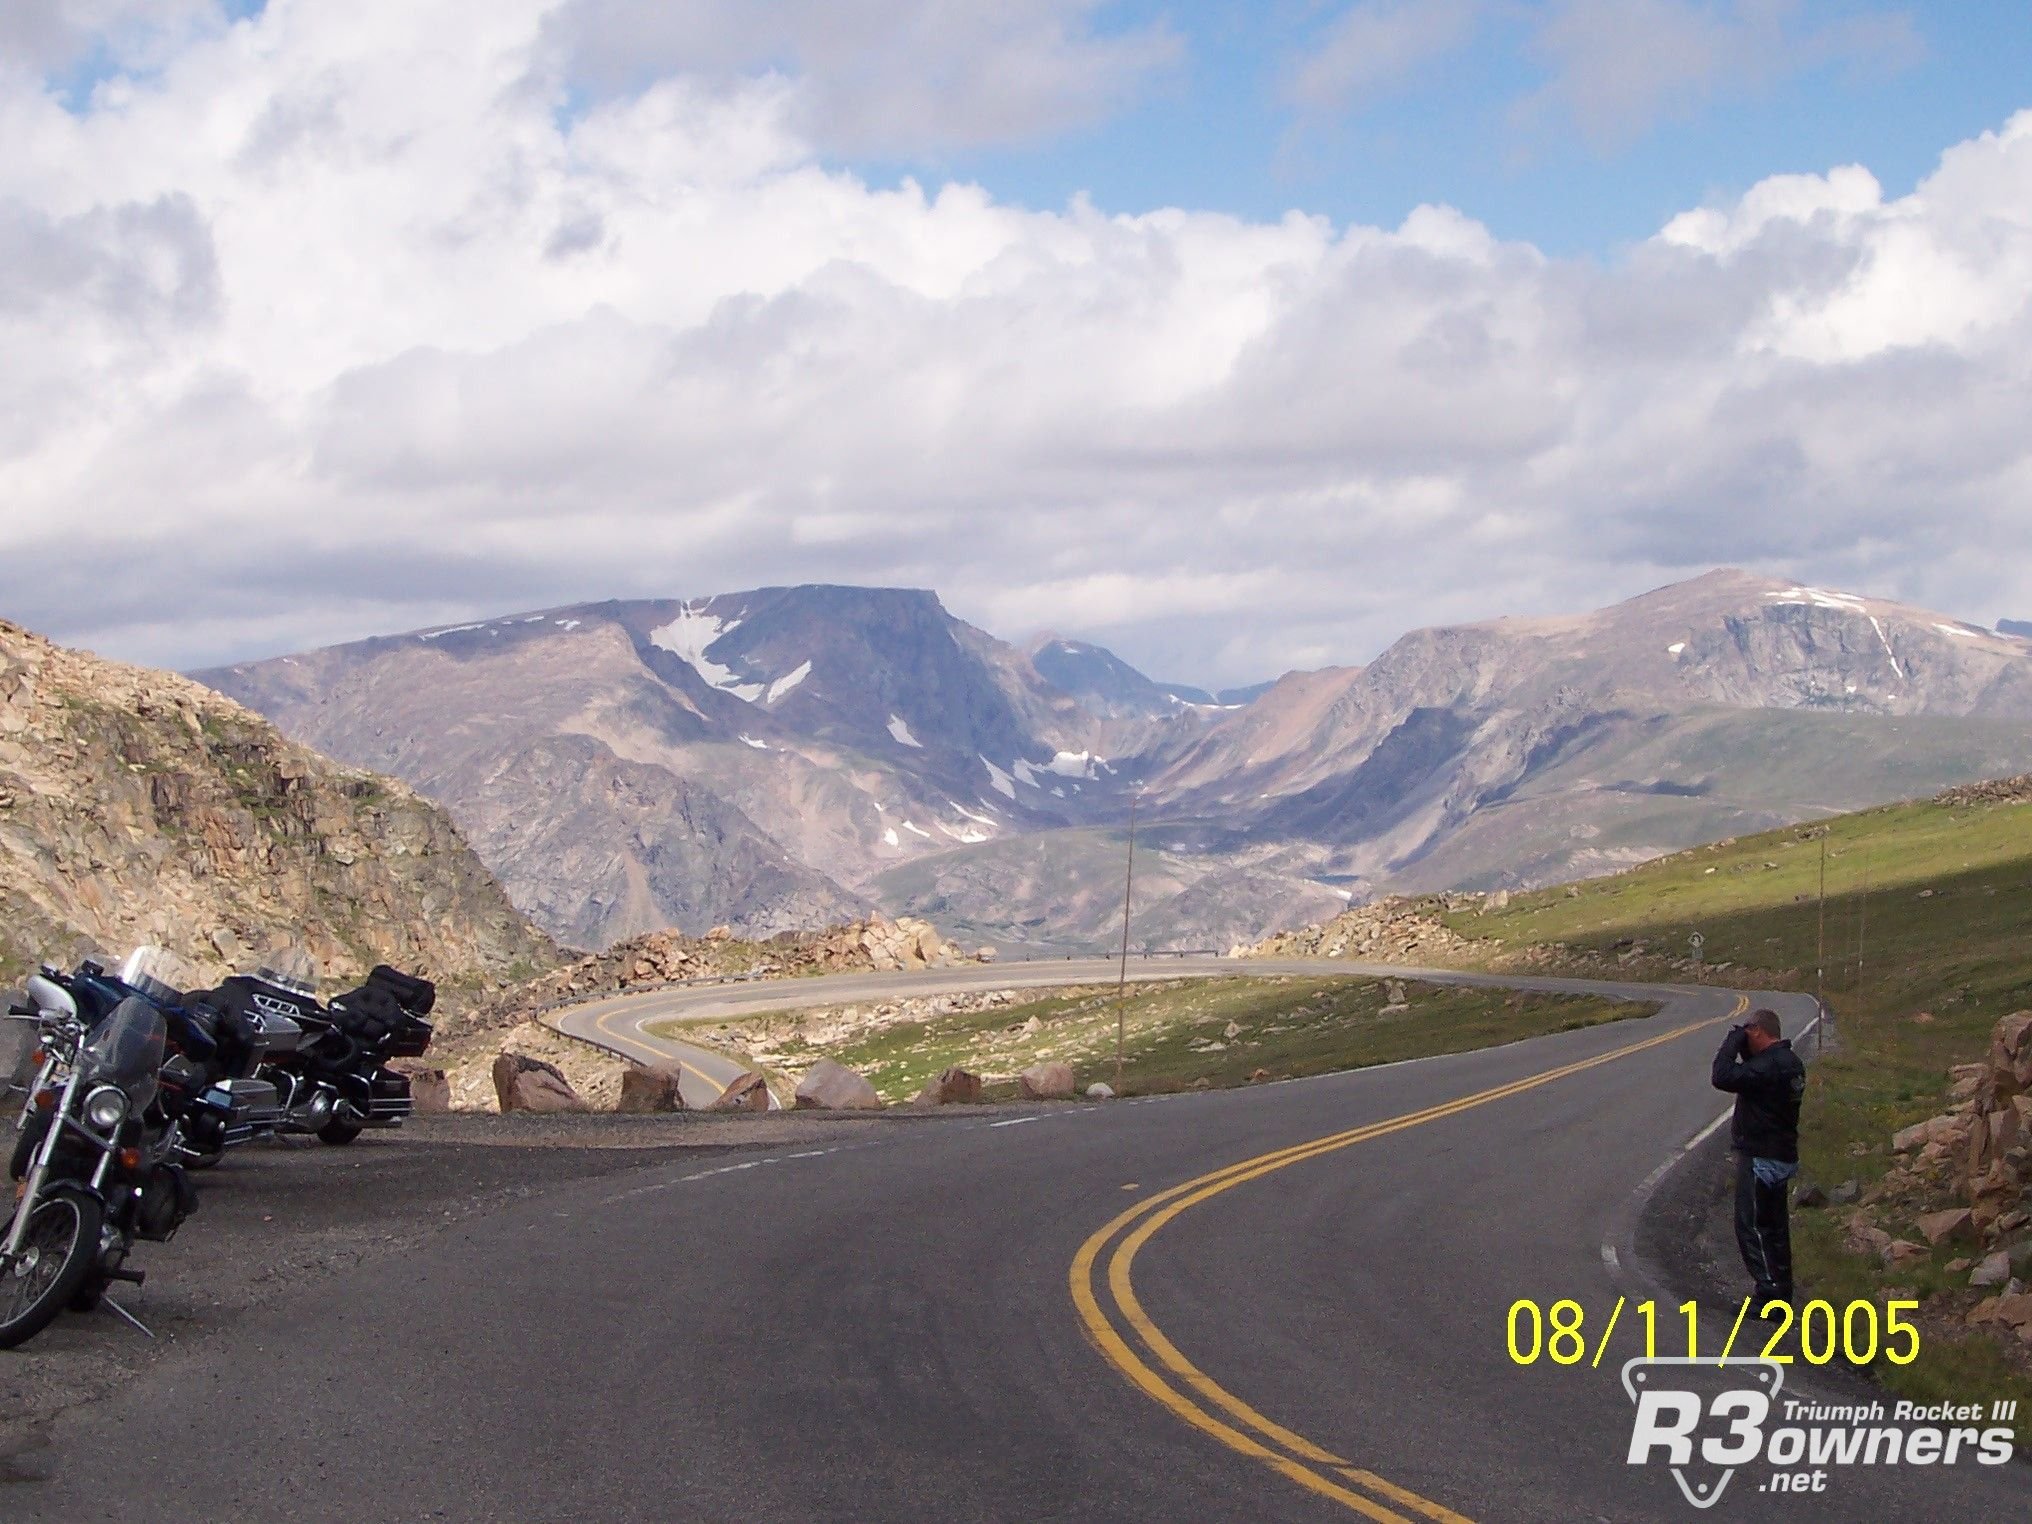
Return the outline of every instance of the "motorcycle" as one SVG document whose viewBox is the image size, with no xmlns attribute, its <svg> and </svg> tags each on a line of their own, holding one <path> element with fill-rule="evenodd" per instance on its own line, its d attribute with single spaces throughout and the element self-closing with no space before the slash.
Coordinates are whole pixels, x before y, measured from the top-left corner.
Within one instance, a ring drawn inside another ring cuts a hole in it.
<svg viewBox="0 0 2032 1524">
<path fill-rule="evenodd" d="M 124 995 L 101 1016 L 87 1016 L 52 968 L 28 980 L 28 1012 L 9 1012 L 10 1019 L 35 1021 L 39 1025 L 40 1061 L 18 1125 L 10 1175 L 21 1183 L 0 1247 L 0 1348 L 15 1347 L 36 1335 L 64 1310 L 91 1310 L 114 1281 L 141 1285 L 145 1276 L 124 1264 L 135 1240 L 167 1242 L 197 1205 L 194 1187 L 174 1159 L 180 1146 L 179 1123 L 164 1109 L 161 1079 L 169 1026 L 160 1006 L 139 992 Z M 130 962 L 129 977 L 147 979 L 144 968 Z"/>
<path fill-rule="evenodd" d="M 187 982 L 172 959 L 160 949 L 147 948 L 131 956 L 116 975 L 94 959 L 85 959 L 68 975 L 45 968 L 45 977 L 71 998 L 88 1022 L 101 1019 L 123 1000 L 134 996 L 148 1001 L 163 1015 L 166 1026 L 166 1054 L 161 1077 L 166 1103 L 178 1122 L 178 1158 L 190 1169 L 205 1169 L 218 1162 L 227 1148 L 274 1135 L 285 1121 L 272 1085 L 255 1077 L 271 1046 L 292 1046 L 300 1034 L 284 1018 L 269 1023 L 259 1010 L 245 1013 L 223 1011 L 206 1002 L 204 991 L 186 997 L 177 986 Z"/>
<path fill-rule="evenodd" d="M 434 1029 L 424 1018 L 434 1006 L 435 985 L 384 965 L 375 967 L 361 986 L 333 998 L 328 1008 L 318 1005 L 309 973 L 309 959 L 296 956 L 273 959 L 254 975 L 232 975 L 216 988 L 190 997 L 192 1009 L 218 1012 L 221 1025 L 235 1029 L 259 1029 L 263 1037 L 249 1067 L 240 1070 L 272 1094 L 276 1129 L 312 1135 L 330 1146 L 350 1144 L 364 1129 L 399 1126 L 414 1110 L 408 1076 L 388 1066 L 390 1059 L 421 1056 L 429 1045 Z M 238 1050 L 243 1067 L 250 1062 L 245 1049 Z"/>
</svg>

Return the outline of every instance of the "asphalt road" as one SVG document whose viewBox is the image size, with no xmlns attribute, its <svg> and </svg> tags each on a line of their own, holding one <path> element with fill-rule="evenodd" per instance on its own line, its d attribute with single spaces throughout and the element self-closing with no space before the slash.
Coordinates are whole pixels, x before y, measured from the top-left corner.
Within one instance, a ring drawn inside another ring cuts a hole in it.
<svg viewBox="0 0 2032 1524">
<path fill-rule="evenodd" d="M 1632 1411 L 1618 1368 L 1636 1349 L 1643 1268 L 1609 1261 L 1642 1184 L 1720 1111 L 1706 1068 L 1735 996 L 1708 990 L 1673 993 L 1659 1016 L 1462 1055 L 1235 1091 L 876 1126 L 853 1142 L 666 1165 L 542 1194 L 260 1311 L 57 1427 L 51 1454 L 76 1457 L 75 1470 L 0 1488 L 0 1519 L 394 1519 L 662 1521 L 693 1517 L 876 1520 L 1282 1520 L 2007 1519 L 2032 1515 L 2032 1472 L 2022 1465 L 1848 1468 L 1809 1496 L 1758 1492 L 1768 1468 L 1742 1469 L 1712 1513 L 1696 1514 L 1662 1465 L 1627 1466 Z M 1600 1365 L 1515 1364 L 1506 1350 L 1506 1312 L 1517 1298 L 1579 1301 L 1590 1346 L 1620 1295 L 1633 1298 Z M 810 981 L 793 988 L 718 991 L 722 1000 L 868 998 L 876 989 Z M 1792 1365 L 1786 1394 L 1854 1401 L 1859 1384 Z M 1731 1321 L 1718 1310 L 1700 1318 L 1701 1351 L 1719 1353 Z M 1660 1341 L 1684 1339 L 1678 1312 L 1659 1308 Z"/>
</svg>

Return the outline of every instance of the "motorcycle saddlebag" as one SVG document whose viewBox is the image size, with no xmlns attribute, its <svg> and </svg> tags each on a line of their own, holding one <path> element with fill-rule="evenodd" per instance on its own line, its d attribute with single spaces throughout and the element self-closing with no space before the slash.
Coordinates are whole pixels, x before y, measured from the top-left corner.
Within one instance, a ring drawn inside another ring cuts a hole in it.
<svg viewBox="0 0 2032 1524">
<path fill-rule="evenodd" d="M 160 1163 L 151 1170 L 143 1184 L 142 1193 L 135 1211 L 135 1232 L 137 1237 L 153 1242 L 167 1242 L 198 1205 L 196 1189 L 187 1172 L 175 1163 Z"/>
</svg>

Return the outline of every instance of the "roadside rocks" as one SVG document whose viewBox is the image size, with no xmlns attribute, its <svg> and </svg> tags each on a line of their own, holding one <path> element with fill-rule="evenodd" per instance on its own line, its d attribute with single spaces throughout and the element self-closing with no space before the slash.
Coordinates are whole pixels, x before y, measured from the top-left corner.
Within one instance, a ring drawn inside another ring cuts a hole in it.
<svg viewBox="0 0 2032 1524">
<path fill-rule="evenodd" d="M 1984 1258 L 1971 1272 L 1969 1281 L 1970 1287 L 1983 1288 L 2003 1287 L 2011 1278 L 2010 1256 L 2005 1251 L 1999 1251 Z"/>
<path fill-rule="evenodd" d="M 769 1092 L 766 1079 L 759 1072 L 747 1071 L 735 1078 L 712 1104 L 710 1109 L 718 1111 L 737 1111 L 766 1112 L 769 1108 Z"/>
<path fill-rule="evenodd" d="M 1069 1098 L 1074 1094 L 1075 1080 L 1071 1065 L 1060 1061 L 1050 1061 L 1023 1069 L 1018 1078 L 1020 1093 L 1027 1099 L 1058 1099 Z"/>
<path fill-rule="evenodd" d="M 923 1087 L 913 1101 L 914 1106 L 931 1106 L 979 1103 L 982 1095 L 982 1080 L 979 1076 L 957 1066 L 950 1066 Z"/>
<path fill-rule="evenodd" d="M 491 1071 L 499 1109 L 503 1113 L 522 1111 L 537 1113 L 585 1112 L 589 1108 L 556 1067 L 541 1060 L 517 1053 L 503 1053 L 495 1058 Z"/>
<path fill-rule="evenodd" d="M 1968 1208 L 1955 1208 L 1920 1216 L 1917 1220 L 1919 1231 L 1929 1245 L 1936 1246 L 1947 1242 L 1969 1240 L 1975 1237 L 1972 1215 Z"/>
<path fill-rule="evenodd" d="M 1986 1326 L 1998 1331 L 2009 1331 L 2028 1344 L 2032 1344 L 2032 1293 L 2003 1294 L 1987 1299 L 1972 1309 L 1965 1320 L 1967 1326 L 1974 1328 Z"/>
<path fill-rule="evenodd" d="M 1102 1100 L 1113 1099 L 1116 1093 L 1112 1086 L 1105 1082 L 1097 1081 L 1090 1084 L 1086 1089 L 1085 1094 L 1090 1099 Z"/>
<path fill-rule="evenodd" d="M 622 1075 L 614 1111 L 624 1114 L 656 1114 L 685 1110 L 678 1074 L 631 1063 Z"/>
<path fill-rule="evenodd" d="M 883 1104 L 873 1085 L 864 1077 L 830 1059 L 821 1058 L 799 1081 L 795 1090 L 795 1105 L 797 1109 L 864 1110 L 881 1109 Z"/>
<path fill-rule="evenodd" d="M 452 1109 L 451 1087 L 446 1071 L 441 1068 L 428 1068 L 411 1071 L 408 1076 L 411 1087 L 413 1113 L 420 1115 L 445 1113 Z"/>
</svg>

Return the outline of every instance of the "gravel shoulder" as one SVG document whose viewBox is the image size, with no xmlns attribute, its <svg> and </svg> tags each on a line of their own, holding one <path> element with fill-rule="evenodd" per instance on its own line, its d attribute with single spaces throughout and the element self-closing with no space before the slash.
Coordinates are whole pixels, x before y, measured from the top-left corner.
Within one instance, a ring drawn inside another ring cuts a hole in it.
<svg viewBox="0 0 2032 1524">
<path fill-rule="evenodd" d="M 399 1131 L 365 1134 L 349 1148 L 330 1148 L 302 1138 L 245 1148 L 199 1178 L 200 1207 L 171 1244 L 140 1244 L 129 1263 L 149 1274 L 144 1288 L 120 1287 L 113 1296 L 156 1335 L 152 1342 L 109 1311 L 67 1315 L 23 1348 L 0 1352 L 0 1483 L 34 1463 L 48 1427 L 60 1413 L 106 1396 L 158 1361 L 174 1359 L 252 1310 L 336 1276 L 399 1274 L 377 1263 L 471 1220 L 525 1199 L 696 1156 L 738 1157 L 789 1145 L 812 1146 L 1002 1111 L 1037 1110 L 1033 1107 L 955 1107 L 934 1113 L 611 1116 L 447 1115 L 420 1117 Z"/>
</svg>

